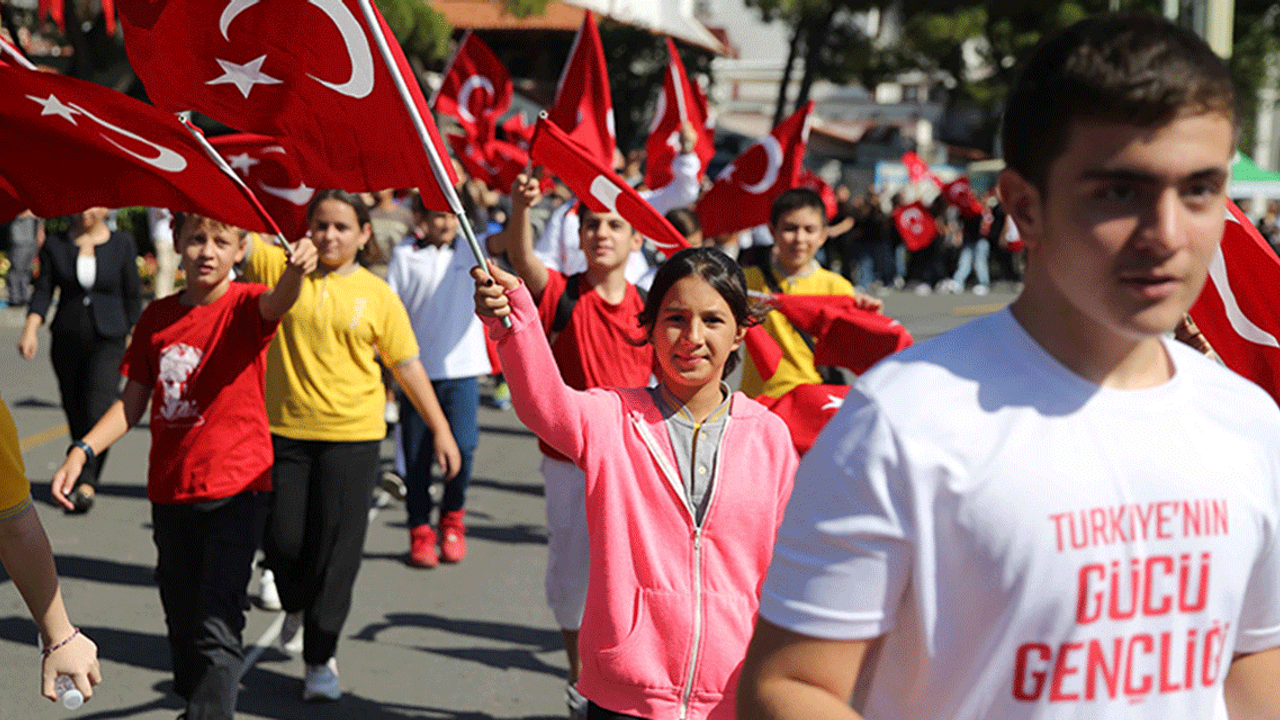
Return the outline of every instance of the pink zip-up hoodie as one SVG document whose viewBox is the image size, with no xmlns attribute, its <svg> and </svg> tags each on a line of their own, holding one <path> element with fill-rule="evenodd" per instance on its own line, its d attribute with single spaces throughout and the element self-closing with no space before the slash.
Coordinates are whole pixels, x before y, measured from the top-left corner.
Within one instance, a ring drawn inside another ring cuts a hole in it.
<svg viewBox="0 0 1280 720">
<path fill-rule="evenodd" d="M 789 495 L 798 461 L 787 427 L 780 418 L 739 392 L 733 396 L 718 455 L 711 497 L 701 527 L 697 526 L 683 487 L 665 421 L 645 388 L 571 390 L 562 381 L 524 284 L 510 292 L 512 329 L 485 319 L 497 347 L 517 415 L 532 431 L 584 469 L 591 548 L 590 579 L 579 644 L 583 665 L 578 688 L 589 699 L 608 710 L 655 720 L 692 719 L 732 720 L 739 671 L 754 627 L 760 590 Z"/>
</svg>

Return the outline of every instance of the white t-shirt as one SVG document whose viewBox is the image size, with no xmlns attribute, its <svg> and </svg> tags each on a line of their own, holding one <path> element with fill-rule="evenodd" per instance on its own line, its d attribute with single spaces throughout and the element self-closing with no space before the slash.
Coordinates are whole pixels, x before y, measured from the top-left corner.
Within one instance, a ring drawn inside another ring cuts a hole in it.
<svg viewBox="0 0 1280 720">
<path fill-rule="evenodd" d="M 1265 392 L 1176 342 L 1165 341 L 1177 371 L 1172 380 L 1141 391 L 1100 388 L 1071 373 L 1040 348 L 1005 309 L 889 358 L 863 376 L 802 462 L 763 593 L 759 614 L 776 625 L 813 637 L 854 640 L 884 636 L 879 657 L 867 660 L 871 686 L 861 708 L 868 718 L 1222 718 L 1221 686 L 1233 654 L 1280 646 L 1280 554 L 1275 547 L 1280 499 L 1280 412 Z"/>
<path fill-rule="evenodd" d="M 468 273 L 476 263 L 473 255 L 467 250 L 457 251 L 458 243 L 465 242 L 459 234 L 452 247 L 439 248 L 432 246 L 418 249 L 412 236 L 394 246 L 388 268 L 387 282 L 406 307 L 420 350 L 420 359 L 430 380 L 458 379 L 489 374 L 492 370 L 485 346 L 483 325 L 473 309 L 474 282 Z"/>
</svg>

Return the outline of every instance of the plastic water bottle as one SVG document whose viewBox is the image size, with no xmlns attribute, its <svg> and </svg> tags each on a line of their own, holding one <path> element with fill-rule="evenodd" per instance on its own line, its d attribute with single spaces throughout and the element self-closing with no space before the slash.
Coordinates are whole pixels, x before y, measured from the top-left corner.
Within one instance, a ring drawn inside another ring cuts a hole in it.
<svg viewBox="0 0 1280 720">
<path fill-rule="evenodd" d="M 55 685 L 55 691 L 58 699 L 66 710 L 75 710 L 82 706 L 84 702 L 84 697 L 80 690 L 76 687 L 72 678 L 67 675 L 60 675 L 56 678 Z"/>
</svg>

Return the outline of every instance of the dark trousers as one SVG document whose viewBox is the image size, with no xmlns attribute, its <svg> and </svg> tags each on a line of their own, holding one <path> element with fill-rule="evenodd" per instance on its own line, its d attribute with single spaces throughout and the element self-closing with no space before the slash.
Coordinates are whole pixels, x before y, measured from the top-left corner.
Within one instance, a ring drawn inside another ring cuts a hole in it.
<svg viewBox="0 0 1280 720">
<path fill-rule="evenodd" d="M 175 692 L 187 700 L 186 720 L 231 719 L 234 715 L 239 678 L 243 660 L 242 634 L 247 606 L 247 587 L 265 508 L 265 494 L 245 492 L 219 502 L 190 505 L 152 505 L 153 538 L 158 554 L 156 577 L 164 610 L 172 659 Z"/>
<path fill-rule="evenodd" d="M 340 633 L 350 609 L 354 584 L 361 562 L 372 490 L 377 478 L 380 441 L 337 442 L 296 440 L 273 435 L 274 460 L 272 493 L 264 546 L 267 567 L 273 570 L 282 605 L 287 612 L 304 611 L 304 661 L 312 665 L 324 664 L 334 654 Z"/>
<path fill-rule="evenodd" d="M 470 480 L 474 455 L 478 442 L 478 424 L 479 390 L 478 377 L 432 381 L 433 389 L 445 415 L 461 454 L 461 469 L 453 479 L 444 481 L 444 492 L 441 503 L 441 513 L 463 509 Z M 400 394 L 401 438 L 406 467 L 406 475 L 408 524 L 411 528 L 430 524 L 433 502 L 428 489 L 432 479 L 432 464 L 434 460 L 434 444 L 433 435 L 406 397 Z"/>
<path fill-rule="evenodd" d="M 71 303 L 60 305 L 58 312 L 70 315 L 61 319 L 59 331 L 53 333 L 50 348 L 51 359 L 59 387 L 62 404 L 72 439 L 79 440 L 89 431 L 118 397 L 121 383 L 120 366 L 125 350 L 125 339 L 100 336 L 95 329 L 86 307 Z M 95 486 L 108 454 L 104 448 L 82 471 L 79 482 Z"/>
<path fill-rule="evenodd" d="M 588 706 L 587 720 L 646 720 L 643 718 L 619 713 L 605 709 L 593 702 L 589 701 Z"/>
</svg>

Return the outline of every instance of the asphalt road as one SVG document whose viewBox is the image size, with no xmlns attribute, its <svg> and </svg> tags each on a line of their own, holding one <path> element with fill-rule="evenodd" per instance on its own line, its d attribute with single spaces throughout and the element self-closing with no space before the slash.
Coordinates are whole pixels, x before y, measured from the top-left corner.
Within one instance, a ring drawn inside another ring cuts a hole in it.
<svg viewBox="0 0 1280 720">
<path fill-rule="evenodd" d="M 511 413 L 482 407 L 480 441 L 468 503 L 468 558 L 459 565 L 419 571 L 403 564 L 408 540 L 403 506 L 384 497 L 370 507 L 370 527 L 353 607 L 337 654 L 344 697 L 335 704 L 313 705 L 300 701 L 302 662 L 273 646 L 281 614 L 251 609 L 244 637 L 254 663 L 244 672 L 238 718 L 288 720 L 311 718 L 390 720 L 405 718 L 562 718 L 564 660 L 559 633 L 543 601 L 542 577 L 545 560 L 542 493 L 535 440 Z M 155 559 L 144 480 L 150 438 L 145 427 L 134 428 L 111 451 L 94 510 L 86 516 L 67 516 L 48 502 L 48 480 L 64 455 L 68 437 L 47 352 L 48 334 L 42 331 L 40 355 L 28 364 L 15 353 L 24 312 L 11 308 L 0 310 L 0 391 L 14 415 L 42 521 L 52 541 L 66 601 L 74 622 L 98 643 L 104 678 L 91 701 L 74 713 L 38 696 L 39 659 L 35 628 L 6 575 L 0 577 L 0 720 L 63 717 L 173 719 L 183 708 L 173 693 L 161 605 L 152 577 Z M 988 296 L 887 293 L 884 308 L 921 340 L 1009 303 L 1013 290 L 999 286 Z M 384 443 L 384 457 L 391 458 L 390 441 Z"/>
</svg>

